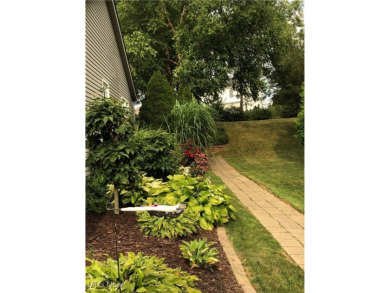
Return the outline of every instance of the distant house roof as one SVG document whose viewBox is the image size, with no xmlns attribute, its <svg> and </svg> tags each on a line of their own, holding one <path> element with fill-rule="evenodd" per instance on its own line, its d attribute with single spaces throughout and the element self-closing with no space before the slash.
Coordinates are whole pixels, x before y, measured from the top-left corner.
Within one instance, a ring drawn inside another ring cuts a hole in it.
<svg viewBox="0 0 390 293">
<path fill-rule="evenodd" d="M 114 0 L 107 0 L 109 1 L 104 1 L 106 2 L 114 32 L 116 40 L 119 50 L 121 59 L 125 73 L 128 85 L 129 85 L 130 94 L 133 101 L 137 101 L 136 93 L 133 80 L 132 77 L 128 60 L 121 31 L 119 21 L 117 14 L 115 5 Z"/>
</svg>

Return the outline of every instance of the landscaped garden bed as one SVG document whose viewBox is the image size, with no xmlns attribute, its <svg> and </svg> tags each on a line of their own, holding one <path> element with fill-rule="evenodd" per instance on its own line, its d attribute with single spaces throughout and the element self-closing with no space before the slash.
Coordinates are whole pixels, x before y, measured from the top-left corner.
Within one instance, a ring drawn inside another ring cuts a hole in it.
<svg viewBox="0 0 390 293">
<path fill-rule="evenodd" d="M 203 292 L 208 292 L 212 293 L 217 292 L 236 293 L 243 292 L 236 280 L 222 247 L 218 240 L 216 229 L 208 230 L 198 229 L 197 233 L 190 236 L 173 239 L 164 239 L 145 235 L 140 229 L 134 213 L 123 213 L 116 216 L 118 243 L 118 252 L 125 254 L 130 251 L 135 253 L 142 252 L 143 255 L 156 256 L 160 258 L 165 258 L 164 262 L 168 267 L 175 268 L 179 267 L 190 274 L 198 276 L 200 280 L 195 282 L 196 287 Z M 86 257 L 102 261 L 106 260 L 106 254 L 116 260 L 115 244 L 114 215 L 111 211 L 103 214 L 86 214 Z M 219 262 L 213 266 L 213 270 L 200 268 L 192 268 L 187 260 L 183 258 L 179 245 L 183 244 L 182 240 L 189 241 L 201 238 L 207 238 L 207 240 L 216 242 L 214 246 L 219 252 Z"/>
</svg>

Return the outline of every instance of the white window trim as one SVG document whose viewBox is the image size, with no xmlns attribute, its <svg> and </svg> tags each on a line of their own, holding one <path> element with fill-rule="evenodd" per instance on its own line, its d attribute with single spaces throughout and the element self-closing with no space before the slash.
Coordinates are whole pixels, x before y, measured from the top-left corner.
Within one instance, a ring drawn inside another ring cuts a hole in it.
<svg viewBox="0 0 390 293">
<path fill-rule="evenodd" d="M 110 85 L 108 81 L 106 79 L 102 78 L 102 91 L 103 97 L 105 97 L 109 98 L 110 96 Z M 106 90 L 108 91 L 108 95 L 106 96 Z M 105 83 L 108 86 L 106 87 L 105 88 Z"/>
</svg>

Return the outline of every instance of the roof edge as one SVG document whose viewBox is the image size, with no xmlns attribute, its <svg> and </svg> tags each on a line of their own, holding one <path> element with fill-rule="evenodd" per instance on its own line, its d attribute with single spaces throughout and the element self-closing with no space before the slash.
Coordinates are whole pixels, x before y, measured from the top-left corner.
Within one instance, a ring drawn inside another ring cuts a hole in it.
<svg viewBox="0 0 390 293">
<path fill-rule="evenodd" d="M 127 57 L 126 51 L 122 35 L 115 5 L 114 0 L 105 0 L 109 13 L 109 14 L 114 31 L 115 36 L 119 50 L 121 58 L 122 64 L 125 70 L 126 79 L 129 86 L 130 93 L 132 101 L 137 101 L 136 93 L 132 76 L 129 63 Z"/>
</svg>

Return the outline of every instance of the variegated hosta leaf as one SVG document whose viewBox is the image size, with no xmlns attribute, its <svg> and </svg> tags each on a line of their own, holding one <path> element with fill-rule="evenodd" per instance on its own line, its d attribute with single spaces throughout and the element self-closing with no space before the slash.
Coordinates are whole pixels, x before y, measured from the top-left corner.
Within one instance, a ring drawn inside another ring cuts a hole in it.
<svg viewBox="0 0 390 293">
<path fill-rule="evenodd" d="M 190 242 L 183 241 L 183 244 L 178 246 L 180 249 L 184 258 L 188 259 L 192 268 L 195 267 L 210 268 L 214 264 L 218 262 L 218 254 L 219 254 L 217 249 L 212 247 L 216 242 L 207 242 L 207 239 L 197 239 Z"/>
<path fill-rule="evenodd" d="M 104 262 L 90 260 L 92 264 L 86 267 L 86 291 L 91 293 L 100 292 L 111 293 L 118 292 L 118 287 L 121 283 L 121 291 L 125 293 L 134 292 L 161 292 L 163 288 L 167 292 L 187 292 L 200 293 L 201 291 L 195 288 L 194 281 L 198 280 L 198 276 L 190 275 L 179 268 L 173 269 L 168 267 L 163 263 L 163 259 L 154 257 L 144 256 L 140 253 L 136 255 L 130 251 L 126 256 L 120 254 L 119 260 L 120 268 L 121 282 L 119 283 L 117 277 L 113 272 L 117 272 L 117 265 L 116 260 L 109 258 Z"/>
</svg>

